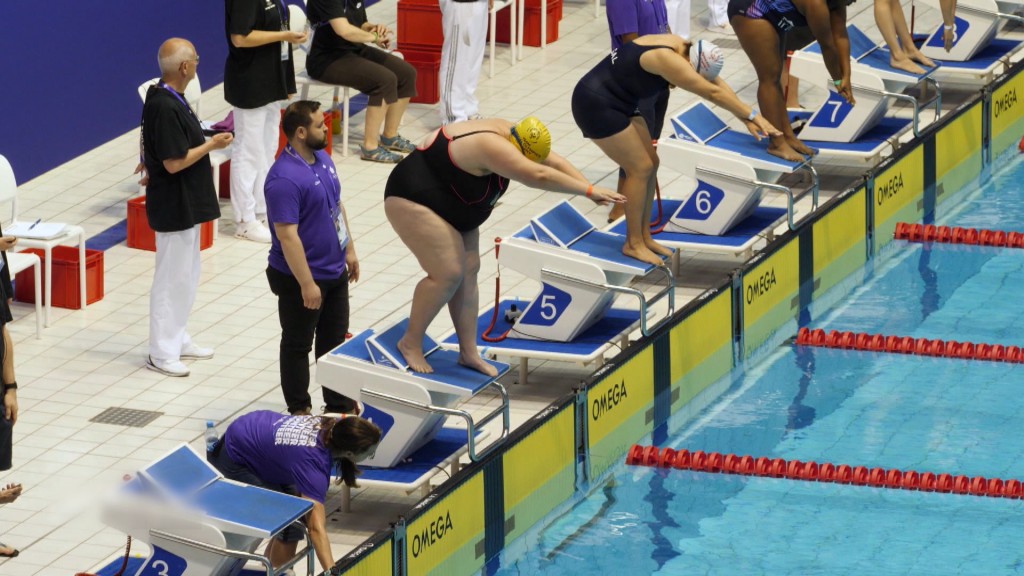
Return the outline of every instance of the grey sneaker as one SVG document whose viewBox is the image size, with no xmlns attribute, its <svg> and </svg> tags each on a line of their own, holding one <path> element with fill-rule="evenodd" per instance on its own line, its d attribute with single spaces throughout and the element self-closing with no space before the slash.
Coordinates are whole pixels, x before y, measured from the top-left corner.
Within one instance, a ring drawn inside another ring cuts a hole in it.
<svg viewBox="0 0 1024 576">
<path fill-rule="evenodd" d="M 381 146 L 391 151 L 408 154 L 414 151 L 416 147 L 412 142 L 398 134 L 392 138 L 381 136 L 380 141 Z"/>
<path fill-rule="evenodd" d="M 360 145 L 360 157 L 362 160 L 385 163 L 397 163 L 401 161 L 403 157 L 388 150 L 383 146 L 379 146 L 372 150 L 368 150 L 364 147 Z"/>
</svg>

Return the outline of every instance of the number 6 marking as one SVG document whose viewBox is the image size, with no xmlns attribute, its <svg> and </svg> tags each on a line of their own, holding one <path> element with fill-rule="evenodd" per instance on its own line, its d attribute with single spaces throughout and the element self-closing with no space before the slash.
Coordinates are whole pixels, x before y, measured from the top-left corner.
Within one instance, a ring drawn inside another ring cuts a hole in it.
<svg viewBox="0 0 1024 576">
<path fill-rule="evenodd" d="M 710 191 L 706 190 L 701 190 L 696 193 L 695 203 L 695 207 L 698 212 L 705 215 L 710 213 L 713 207 L 712 207 L 710 199 Z"/>
</svg>

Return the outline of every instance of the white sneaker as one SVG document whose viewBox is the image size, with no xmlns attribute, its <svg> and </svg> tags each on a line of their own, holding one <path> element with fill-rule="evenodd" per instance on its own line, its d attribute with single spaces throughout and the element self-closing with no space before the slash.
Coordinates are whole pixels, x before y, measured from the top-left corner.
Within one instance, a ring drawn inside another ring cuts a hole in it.
<svg viewBox="0 0 1024 576">
<path fill-rule="evenodd" d="M 180 354 L 180 359 L 189 359 L 204 360 L 213 358 L 214 354 L 214 349 L 202 347 L 190 342 L 188 345 L 183 348 Z"/>
<path fill-rule="evenodd" d="M 148 355 L 146 366 L 149 369 L 163 374 L 168 376 L 177 377 L 187 377 L 190 373 L 189 369 L 179 361 L 165 361 L 154 359 Z"/>
<path fill-rule="evenodd" d="M 244 222 L 238 223 L 236 228 L 235 237 L 260 243 L 271 243 L 271 234 L 268 228 L 258 221 Z"/>
</svg>

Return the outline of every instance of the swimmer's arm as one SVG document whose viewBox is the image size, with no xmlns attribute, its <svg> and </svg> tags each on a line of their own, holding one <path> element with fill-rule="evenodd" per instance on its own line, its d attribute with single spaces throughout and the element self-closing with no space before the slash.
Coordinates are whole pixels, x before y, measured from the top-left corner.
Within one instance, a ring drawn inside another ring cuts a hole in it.
<svg viewBox="0 0 1024 576">
<path fill-rule="evenodd" d="M 589 183 L 583 174 L 565 158 L 552 151 L 550 151 L 546 159 L 542 163 L 542 164 L 568 175 L 580 181 Z"/>
<path fill-rule="evenodd" d="M 942 16 L 944 26 L 953 26 L 955 23 L 955 16 L 956 0 L 940 0 L 940 9 Z"/>
<path fill-rule="evenodd" d="M 846 25 L 847 19 L 846 7 L 842 6 L 834 11 L 830 11 L 830 17 L 833 40 L 836 46 L 839 56 L 842 73 L 841 79 L 848 84 L 850 79 L 851 71 L 850 44 Z"/>
<path fill-rule="evenodd" d="M 840 61 L 841 57 L 833 37 L 831 14 L 824 0 L 792 0 L 795 7 L 803 14 L 814 37 L 818 42 L 822 52 L 823 58 L 831 78 L 841 80 L 843 76 L 843 70 Z"/>
<path fill-rule="evenodd" d="M 589 187 L 589 182 L 575 168 L 571 168 L 571 173 L 563 171 L 567 165 L 571 167 L 568 161 L 551 152 L 544 163 L 533 162 L 521 154 L 503 138 L 495 136 L 491 138 L 481 138 L 477 146 L 473 147 L 471 154 L 479 159 L 475 164 L 488 171 L 519 182 L 531 187 L 557 192 L 565 192 L 584 195 Z M 559 159 L 554 161 L 557 168 L 547 164 L 553 155 Z"/>
</svg>

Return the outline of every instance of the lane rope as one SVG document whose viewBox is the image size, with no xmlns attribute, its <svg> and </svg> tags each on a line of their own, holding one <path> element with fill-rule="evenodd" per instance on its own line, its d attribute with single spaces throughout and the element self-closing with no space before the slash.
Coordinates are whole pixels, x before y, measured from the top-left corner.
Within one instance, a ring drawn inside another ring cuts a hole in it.
<svg viewBox="0 0 1024 576">
<path fill-rule="evenodd" d="M 915 242 L 926 242 L 1016 248 L 1024 248 L 1024 233 L 1013 231 L 1009 232 L 998 230 L 957 227 L 941 226 L 926 224 L 898 222 L 894 232 L 894 239 Z"/>
<path fill-rule="evenodd" d="M 1021 499 L 1024 495 L 1024 483 L 1015 479 L 988 478 L 981 476 L 970 477 L 963 475 L 880 468 L 784 459 L 699 451 L 679 450 L 654 446 L 635 445 L 627 452 L 626 465 L 641 466 L 724 474 L 729 474 L 817 482 L 928 492 L 947 493 L 996 498 Z"/>
<path fill-rule="evenodd" d="M 871 334 L 860 332 L 841 331 L 832 330 L 828 332 L 822 329 L 810 329 L 805 327 L 799 329 L 795 342 L 798 345 L 827 348 L 951 358 L 1014 363 L 1024 363 L 1024 349 L 1014 345 L 989 344 L 893 335 Z"/>
</svg>

